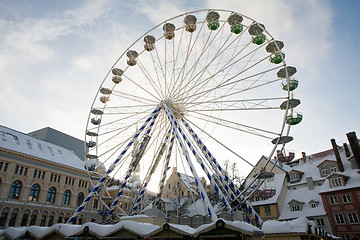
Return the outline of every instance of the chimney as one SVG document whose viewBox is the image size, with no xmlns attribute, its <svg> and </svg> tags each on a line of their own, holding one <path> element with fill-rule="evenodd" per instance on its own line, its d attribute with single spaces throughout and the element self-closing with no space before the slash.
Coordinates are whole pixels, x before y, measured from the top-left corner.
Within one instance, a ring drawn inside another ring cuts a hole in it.
<svg viewBox="0 0 360 240">
<path fill-rule="evenodd" d="M 349 148 L 347 144 L 348 143 L 343 143 L 344 151 L 345 149 L 346 157 L 348 157 L 348 159 L 351 155 Z"/>
<path fill-rule="evenodd" d="M 313 177 L 307 177 L 306 179 L 308 188 L 309 190 L 313 190 L 314 188 L 314 182 L 312 178 Z"/>
<path fill-rule="evenodd" d="M 338 147 L 335 141 L 335 139 L 332 139 L 330 140 L 333 148 L 334 154 L 335 155 L 338 166 L 340 172 L 344 172 L 344 167 L 340 156 Z"/>
<path fill-rule="evenodd" d="M 302 152 L 302 159 L 305 164 L 306 162 L 306 153 L 304 152 Z"/>
<path fill-rule="evenodd" d="M 349 132 L 348 134 L 347 132 L 347 137 L 355 159 L 356 164 L 358 168 L 359 170 L 360 168 L 360 147 L 359 142 L 356 136 L 356 133 L 354 132 Z"/>
</svg>

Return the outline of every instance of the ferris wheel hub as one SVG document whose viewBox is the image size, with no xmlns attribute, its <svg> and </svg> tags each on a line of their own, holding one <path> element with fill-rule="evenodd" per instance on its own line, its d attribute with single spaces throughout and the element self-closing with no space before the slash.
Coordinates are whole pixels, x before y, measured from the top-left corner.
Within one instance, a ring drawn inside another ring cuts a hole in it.
<svg viewBox="0 0 360 240">
<path fill-rule="evenodd" d="M 179 103 L 174 103 L 172 99 L 167 99 L 163 100 L 163 103 L 167 105 L 167 106 L 175 117 L 181 119 L 185 114 L 186 116 L 186 109 L 183 104 Z"/>
</svg>

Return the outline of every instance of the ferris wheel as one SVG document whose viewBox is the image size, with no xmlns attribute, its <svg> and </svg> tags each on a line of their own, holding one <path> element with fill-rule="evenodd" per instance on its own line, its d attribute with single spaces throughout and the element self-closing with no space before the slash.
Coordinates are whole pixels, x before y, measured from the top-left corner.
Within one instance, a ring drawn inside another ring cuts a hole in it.
<svg viewBox="0 0 360 240">
<path fill-rule="evenodd" d="M 302 120 L 302 115 L 293 111 L 301 102 L 293 97 L 293 91 L 297 88 L 298 80 L 293 77 L 297 68 L 285 65 L 284 45 L 281 41 L 275 40 L 263 25 L 248 17 L 236 12 L 225 10 L 202 10 L 187 13 L 166 20 L 144 34 L 126 49 L 119 57 L 106 75 L 97 92 L 89 114 L 85 139 L 87 147 L 86 164 L 93 187 L 88 197 L 69 221 L 69 223 L 91 198 L 101 190 L 105 190 L 110 179 L 119 179 L 121 183 L 109 210 L 111 214 L 132 214 L 139 211 L 139 202 L 143 196 L 144 188 L 154 187 L 158 193 L 153 206 L 157 206 L 169 167 L 176 167 L 195 179 L 200 198 L 212 219 L 216 219 L 216 213 L 203 186 L 199 183 L 201 176 L 209 177 L 206 180 L 214 186 L 224 206 L 225 211 L 234 212 L 235 201 L 247 204 L 247 199 L 260 187 L 261 181 L 272 173 L 265 170 L 276 150 L 282 151 L 285 144 L 293 139 L 289 134 L 290 126 L 297 124 Z M 229 159 L 244 171 L 253 169 L 261 156 L 265 156 L 269 160 L 262 166 L 257 166 L 259 173 L 248 186 L 240 190 L 232 181 L 222 167 L 223 161 Z M 130 211 L 125 211 L 118 206 L 119 197 L 134 171 L 142 172 L 141 186 Z"/>
</svg>

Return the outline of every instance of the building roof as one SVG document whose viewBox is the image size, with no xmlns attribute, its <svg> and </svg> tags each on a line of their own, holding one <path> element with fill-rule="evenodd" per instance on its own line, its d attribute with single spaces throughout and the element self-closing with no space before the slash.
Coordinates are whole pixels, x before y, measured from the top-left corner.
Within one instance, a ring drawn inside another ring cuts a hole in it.
<svg viewBox="0 0 360 240">
<path fill-rule="evenodd" d="M 26 155 L 42 159 L 58 164 L 75 168 L 81 170 L 85 170 L 84 166 L 84 162 L 78 157 L 74 153 L 74 152 L 63 147 L 44 141 L 38 139 L 17 131 L 0 125 L 0 148 L 6 149 Z"/>
</svg>

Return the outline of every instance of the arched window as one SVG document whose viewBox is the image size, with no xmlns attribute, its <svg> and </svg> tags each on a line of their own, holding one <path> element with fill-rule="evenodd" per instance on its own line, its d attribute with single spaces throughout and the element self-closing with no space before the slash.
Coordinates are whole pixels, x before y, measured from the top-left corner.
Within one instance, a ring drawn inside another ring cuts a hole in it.
<svg viewBox="0 0 360 240">
<path fill-rule="evenodd" d="M 9 223 L 9 227 L 14 227 L 15 225 L 15 223 L 19 210 L 18 208 L 14 208 L 12 214 L 11 212 Z"/>
<path fill-rule="evenodd" d="M 64 193 L 63 199 L 63 203 L 61 204 L 65 205 L 69 205 L 70 203 L 70 198 L 71 194 L 70 190 L 66 190 Z"/>
<path fill-rule="evenodd" d="M 19 180 L 15 180 L 17 181 L 14 181 L 11 187 L 10 191 L 9 198 L 14 199 L 19 199 L 20 192 L 21 190 L 22 184 Z"/>
<path fill-rule="evenodd" d="M 53 187 L 51 187 L 48 192 L 47 201 L 47 202 L 52 203 L 56 202 L 55 201 L 56 189 Z"/>
<path fill-rule="evenodd" d="M 38 210 L 34 210 L 31 216 L 30 217 L 30 221 L 29 226 L 35 225 L 36 220 L 37 216 L 37 214 L 40 212 Z"/>
<path fill-rule="evenodd" d="M 77 199 L 77 206 L 79 206 L 83 203 L 84 199 L 84 195 L 81 191 L 79 194 L 78 192 Z"/>
<path fill-rule="evenodd" d="M 6 221 L 8 214 L 10 210 L 10 209 L 9 207 L 5 207 L 2 212 L 1 214 L 0 221 L 0 226 L 5 226 Z"/>
<path fill-rule="evenodd" d="M 30 212 L 29 208 L 28 210 L 27 208 L 24 212 L 21 223 L 21 226 L 26 226 L 27 224 L 28 219 Z"/>
<path fill-rule="evenodd" d="M 31 189 L 29 196 L 29 200 L 32 201 L 38 201 L 39 194 L 40 188 L 41 187 L 37 184 L 34 184 Z"/>
</svg>

